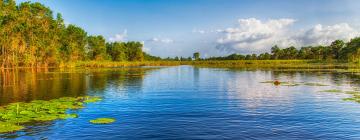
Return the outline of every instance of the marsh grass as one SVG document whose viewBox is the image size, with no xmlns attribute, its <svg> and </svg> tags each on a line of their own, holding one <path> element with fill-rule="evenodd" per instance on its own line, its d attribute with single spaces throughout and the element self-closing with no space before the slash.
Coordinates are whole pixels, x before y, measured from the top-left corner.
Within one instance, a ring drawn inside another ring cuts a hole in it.
<svg viewBox="0 0 360 140">
<path fill-rule="evenodd" d="M 335 70 L 341 72 L 346 72 L 350 71 L 355 72 L 360 72 L 360 65 L 357 63 L 352 63 L 336 62 L 338 61 L 331 62 L 315 60 L 227 60 L 217 61 L 212 60 L 208 61 L 192 61 L 184 62 L 188 65 L 191 65 L 205 67 L 213 67 L 246 68 L 267 68 L 283 70 L 293 69 L 294 70 L 304 69 L 309 70 L 325 70 L 323 69 L 331 70 Z"/>
<path fill-rule="evenodd" d="M 75 67 L 84 67 L 101 68 L 106 67 L 110 68 L 117 67 L 129 67 L 146 66 L 173 66 L 184 65 L 188 64 L 188 62 L 182 61 L 151 61 L 133 62 L 123 61 L 123 62 L 105 61 L 82 61 L 78 62 L 72 63 L 66 66 Z"/>
<path fill-rule="evenodd" d="M 68 114 L 66 110 L 73 110 L 80 109 L 84 107 L 84 103 L 91 103 L 96 102 L 102 99 L 99 97 L 84 96 L 86 97 L 76 97 L 78 98 L 70 97 L 65 97 L 48 101 L 40 100 L 35 100 L 31 102 L 27 103 L 21 102 L 16 103 L 12 103 L 8 105 L 0 107 L 0 133 L 14 132 L 20 130 L 24 128 L 23 124 L 34 122 L 38 122 L 51 121 L 61 119 L 65 119 L 76 118 L 79 116 L 76 114 Z"/>
</svg>

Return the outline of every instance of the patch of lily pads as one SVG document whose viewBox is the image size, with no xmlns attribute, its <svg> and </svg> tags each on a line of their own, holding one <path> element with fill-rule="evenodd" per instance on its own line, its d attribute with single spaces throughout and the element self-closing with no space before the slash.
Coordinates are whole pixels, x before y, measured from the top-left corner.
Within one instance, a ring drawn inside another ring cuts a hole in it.
<svg viewBox="0 0 360 140">
<path fill-rule="evenodd" d="M 286 82 L 272 81 L 265 81 L 263 82 L 259 82 L 262 83 L 268 83 L 273 84 L 277 86 L 280 86 L 278 85 L 283 86 L 296 86 L 300 85 L 300 84 L 292 82 Z"/>
<path fill-rule="evenodd" d="M 304 85 L 309 86 L 329 86 L 324 84 L 319 83 L 304 83 Z"/>
<path fill-rule="evenodd" d="M 343 93 L 343 91 L 338 89 L 331 89 L 327 90 L 323 90 L 319 92 L 335 93 Z"/>
<path fill-rule="evenodd" d="M 13 132 L 20 130 L 24 128 L 23 124 L 35 122 L 54 121 L 52 120 L 65 119 L 76 118 L 79 116 L 76 114 L 68 114 L 67 111 L 72 110 L 80 109 L 84 107 L 84 103 L 90 103 L 99 101 L 102 99 L 99 97 L 86 96 L 84 97 L 65 97 L 48 101 L 42 100 L 35 100 L 31 102 L 27 103 L 22 102 L 12 103 L 8 105 L 0 107 L 0 133 L 4 133 Z"/>
<path fill-rule="evenodd" d="M 344 93 L 351 95 L 351 97 L 343 99 L 345 101 L 353 101 L 359 103 L 360 103 L 360 92 L 356 91 L 348 91 Z"/>
<path fill-rule="evenodd" d="M 328 86 L 328 85 L 317 83 L 306 83 L 298 82 L 300 83 L 294 82 L 282 82 L 276 80 L 274 81 L 264 81 L 259 83 L 268 83 L 272 84 L 276 86 L 298 86 L 302 85 L 309 86 Z"/>
<path fill-rule="evenodd" d="M 351 95 L 351 97 L 342 99 L 345 101 L 351 101 L 355 102 L 360 103 L 360 91 L 344 91 L 336 89 L 333 89 L 329 90 L 324 90 L 319 92 L 335 93 L 343 93 Z"/>
<path fill-rule="evenodd" d="M 114 118 L 96 118 L 98 119 L 90 120 L 90 123 L 97 124 L 108 124 L 112 123 L 116 121 Z"/>
</svg>

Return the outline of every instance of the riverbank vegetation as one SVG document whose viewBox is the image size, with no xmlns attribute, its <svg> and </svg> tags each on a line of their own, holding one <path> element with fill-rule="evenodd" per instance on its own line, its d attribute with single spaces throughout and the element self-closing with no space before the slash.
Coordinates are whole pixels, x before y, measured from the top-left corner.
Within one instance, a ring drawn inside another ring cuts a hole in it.
<svg viewBox="0 0 360 140">
<path fill-rule="evenodd" d="M 160 58 L 147 54 L 142 51 L 143 44 L 135 41 L 125 42 L 107 42 L 102 35 L 90 35 L 81 28 L 75 25 L 66 25 L 60 13 L 54 17 L 53 12 L 47 7 L 39 3 L 24 2 L 17 5 L 14 0 L 1 0 L 0 3 L 0 50 L 0 64 L 1 68 L 18 67 L 37 67 L 60 66 L 65 66 L 68 62 L 87 61 L 134 61 L 155 60 Z"/>
</svg>

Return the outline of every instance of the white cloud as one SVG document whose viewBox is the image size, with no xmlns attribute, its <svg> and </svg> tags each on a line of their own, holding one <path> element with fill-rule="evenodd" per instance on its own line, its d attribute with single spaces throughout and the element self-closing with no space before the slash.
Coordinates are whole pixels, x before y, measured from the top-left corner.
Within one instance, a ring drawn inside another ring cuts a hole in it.
<svg viewBox="0 0 360 140">
<path fill-rule="evenodd" d="M 300 45 L 327 45 L 331 43 L 333 41 L 339 39 L 343 40 L 348 41 L 352 38 L 353 38 L 359 35 L 359 31 L 358 31 L 350 26 L 349 24 L 345 23 L 339 23 L 341 24 L 337 24 L 330 26 L 324 26 L 320 24 L 316 25 L 313 27 L 309 29 L 304 31 L 300 31 L 295 37 L 299 42 Z"/>
<path fill-rule="evenodd" d="M 110 36 L 109 41 L 114 42 L 118 41 L 122 42 L 126 40 L 127 36 L 127 30 L 125 29 L 123 33 L 119 34 L 117 34 L 113 37 L 111 37 Z"/>
<path fill-rule="evenodd" d="M 296 20 L 292 19 L 273 19 L 265 21 L 266 22 L 253 18 L 247 19 L 238 19 L 238 26 L 222 30 L 218 30 L 220 36 L 217 40 L 217 49 L 229 52 L 248 53 L 254 53 L 267 51 L 274 45 L 278 45 L 281 47 L 287 47 L 292 45 L 296 46 L 313 45 L 328 45 L 333 41 L 337 39 L 348 40 L 357 36 L 360 34 L 360 32 L 356 30 L 346 23 L 337 24 L 330 26 L 317 25 L 309 29 L 295 30 L 290 30 L 290 26 L 294 24 Z"/>
<path fill-rule="evenodd" d="M 166 44 L 175 42 L 171 39 L 167 38 L 159 38 L 155 37 L 150 39 L 149 38 L 148 42 L 161 43 L 165 43 Z"/>
<path fill-rule="evenodd" d="M 217 47 L 219 49 L 232 52 L 253 52 L 260 51 L 274 44 L 274 43 L 278 43 L 289 42 L 289 39 L 287 38 L 286 31 L 288 26 L 292 25 L 296 21 L 293 19 L 286 19 L 270 20 L 263 22 L 257 19 L 253 18 L 247 19 L 238 19 L 238 26 L 234 28 L 228 28 L 219 32 L 223 34 L 217 41 L 218 44 Z"/>
</svg>

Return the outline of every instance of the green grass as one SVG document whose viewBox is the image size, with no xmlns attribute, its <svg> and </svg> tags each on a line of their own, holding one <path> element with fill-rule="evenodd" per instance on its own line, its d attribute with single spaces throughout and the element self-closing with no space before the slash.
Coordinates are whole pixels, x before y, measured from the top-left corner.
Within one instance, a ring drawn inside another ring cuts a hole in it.
<svg viewBox="0 0 360 140">
<path fill-rule="evenodd" d="M 154 61 L 132 62 L 124 62 L 102 61 L 83 61 L 70 63 L 63 66 L 70 67 L 89 67 L 93 68 L 106 67 L 123 67 L 146 66 L 172 66 L 187 65 L 191 65 L 199 67 L 208 67 L 241 68 L 261 68 L 282 69 L 280 70 L 287 69 L 296 69 L 294 70 L 303 69 L 313 70 L 324 69 L 338 70 L 341 71 L 343 70 L 348 71 L 360 71 L 360 64 L 356 63 L 333 62 L 329 62 L 316 60 L 223 60 L 219 61 L 215 60 L 208 60 L 204 61 Z"/>
<path fill-rule="evenodd" d="M 137 62 L 123 61 L 119 62 L 109 61 L 81 61 L 65 63 L 54 67 L 67 68 L 73 68 L 78 67 L 85 68 L 83 67 L 94 68 L 103 68 L 126 67 L 151 66 L 169 66 L 190 65 L 200 67 L 206 67 L 229 68 L 252 68 L 256 69 L 260 68 L 265 69 L 293 70 L 305 69 L 308 70 L 325 70 L 323 69 L 331 70 L 335 70 L 341 72 L 360 72 L 360 63 L 350 63 L 334 61 L 329 62 L 325 61 L 317 60 L 206 60 L 202 61 L 145 61 Z"/>
<path fill-rule="evenodd" d="M 330 62 L 315 60 L 226 60 L 222 61 L 192 61 L 188 63 L 191 65 L 199 66 L 212 67 L 231 67 L 252 68 L 270 68 L 289 69 L 333 69 L 354 68 L 360 68 L 359 64 L 348 63 L 336 62 Z"/>
<path fill-rule="evenodd" d="M 96 119 L 88 121 L 94 124 L 109 124 L 115 122 L 116 120 L 112 118 L 98 118 Z"/>
<path fill-rule="evenodd" d="M 101 67 L 127 67 L 144 66 L 176 66 L 186 64 L 186 62 L 176 61 L 152 61 L 134 62 L 128 62 L 126 61 L 122 62 L 104 61 L 83 61 L 79 62 L 71 63 L 68 65 L 65 66 L 76 67 L 92 67 L 96 68 Z"/>
</svg>

